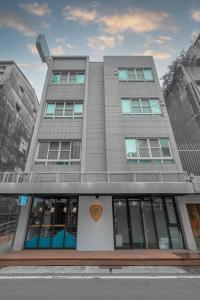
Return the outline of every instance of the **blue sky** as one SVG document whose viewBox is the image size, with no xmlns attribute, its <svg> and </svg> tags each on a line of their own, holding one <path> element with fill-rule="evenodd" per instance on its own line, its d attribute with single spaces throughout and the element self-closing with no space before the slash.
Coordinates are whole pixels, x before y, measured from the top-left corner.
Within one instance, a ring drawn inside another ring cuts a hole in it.
<svg viewBox="0 0 200 300">
<path fill-rule="evenodd" d="M 0 0 L 0 60 L 6 59 L 15 60 L 35 89 L 39 100 L 40 100 L 46 72 L 46 65 L 42 64 L 35 48 L 35 41 L 38 33 L 45 34 L 51 53 L 55 55 L 89 55 L 91 61 L 102 61 L 103 55 L 153 55 L 155 60 L 159 76 L 160 78 L 165 73 L 170 62 L 178 56 L 182 50 L 188 48 L 193 37 L 200 32 L 200 0 L 191 1 L 187 0 L 170 0 L 166 1 L 162 0 L 102 0 L 97 1 L 93 0 L 68 0 L 16 1 L 18 0 L 6 1 Z"/>
</svg>

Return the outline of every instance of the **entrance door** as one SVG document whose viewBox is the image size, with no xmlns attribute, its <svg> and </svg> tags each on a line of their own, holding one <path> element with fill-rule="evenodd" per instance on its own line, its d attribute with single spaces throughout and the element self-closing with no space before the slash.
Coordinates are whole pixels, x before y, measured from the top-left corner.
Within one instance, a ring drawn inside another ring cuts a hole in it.
<svg viewBox="0 0 200 300">
<path fill-rule="evenodd" d="M 175 203 L 172 197 L 137 197 L 114 199 L 113 203 L 115 244 L 115 248 L 120 249 L 167 249 L 171 248 L 175 249 L 179 249 L 183 248 L 183 242 L 182 235 L 175 206 Z"/>
<path fill-rule="evenodd" d="M 25 245 L 25 248 L 34 248 L 47 249 L 52 248 L 56 249 L 67 248 L 76 248 L 77 226 L 78 204 L 78 198 L 67 198 L 45 199 L 34 197 L 31 211 L 30 216 L 29 223 Z"/>
<path fill-rule="evenodd" d="M 192 229 L 194 237 L 196 244 L 198 250 L 200 250 L 200 204 L 187 204 L 187 208 L 189 216 Z"/>
</svg>

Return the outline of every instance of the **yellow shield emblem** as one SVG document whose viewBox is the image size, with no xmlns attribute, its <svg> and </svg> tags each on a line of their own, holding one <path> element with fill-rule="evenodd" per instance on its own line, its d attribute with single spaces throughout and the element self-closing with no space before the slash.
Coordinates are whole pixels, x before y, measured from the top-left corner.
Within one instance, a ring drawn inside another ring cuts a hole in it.
<svg viewBox="0 0 200 300">
<path fill-rule="evenodd" d="M 98 204 L 92 204 L 89 209 L 90 213 L 90 214 L 92 218 L 95 222 L 98 222 L 101 217 L 103 212 L 103 208 L 102 205 Z"/>
</svg>

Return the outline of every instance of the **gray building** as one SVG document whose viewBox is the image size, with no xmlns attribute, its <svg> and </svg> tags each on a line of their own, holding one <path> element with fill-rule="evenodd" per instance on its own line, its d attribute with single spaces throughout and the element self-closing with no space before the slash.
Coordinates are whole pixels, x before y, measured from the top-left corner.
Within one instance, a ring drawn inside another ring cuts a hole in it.
<svg viewBox="0 0 200 300">
<path fill-rule="evenodd" d="M 188 174 L 200 175 L 200 37 L 199 35 L 186 52 L 181 53 L 180 57 L 173 63 L 168 73 L 164 77 L 164 97 L 173 131 L 184 169 L 188 172 Z"/>
<path fill-rule="evenodd" d="M 184 196 L 181 203 L 182 207 L 182 214 L 184 217 L 184 224 L 188 229 L 188 236 L 192 238 L 193 249 L 197 248 L 200 249 L 200 179 L 200 34 L 191 45 L 187 51 L 181 53 L 180 57 L 173 63 L 168 73 L 164 77 L 164 97 L 175 138 L 184 170 L 191 176 L 196 194 L 188 196 Z M 193 239 L 194 236 L 195 242 Z"/>
<path fill-rule="evenodd" d="M 62 57 L 51 57 L 44 86 L 40 109 L 37 118 L 25 172 L 21 174 L 5 174 L 0 184 L 1 191 L 7 194 L 18 194 L 23 202 L 13 248 L 14 250 L 44 248 L 72 248 L 83 250 L 144 249 L 148 248 L 165 249 L 174 249 L 191 248 L 192 243 L 182 222 L 181 196 L 193 193 L 193 186 L 188 180 L 187 174 L 183 171 L 182 166 L 160 87 L 158 78 L 152 57 L 130 56 L 105 56 L 103 62 L 90 62 L 88 56 L 64 56 Z"/>
<path fill-rule="evenodd" d="M 24 171 L 34 126 L 39 105 L 35 92 L 33 88 L 19 68 L 17 66 L 14 61 L 0 61 L 0 100 L 1 104 L 0 109 L 0 172 L 7 171 Z M 16 218 L 17 210 L 16 202 L 9 198 L 1 197 L 0 200 L 0 222 L 3 223 Z"/>
</svg>

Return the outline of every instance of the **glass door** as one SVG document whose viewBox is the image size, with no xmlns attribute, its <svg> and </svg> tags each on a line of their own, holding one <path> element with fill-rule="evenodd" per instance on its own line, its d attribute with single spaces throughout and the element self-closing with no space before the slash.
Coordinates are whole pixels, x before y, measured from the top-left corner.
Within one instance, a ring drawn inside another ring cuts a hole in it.
<svg viewBox="0 0 200 300">
<path fill-rule="evenodd" d="M 130 242 L 129 229 L 128 222 L 127 207 L 126 202 L 123 198 L 122 200 L 118 199 L 119 200 L 114 200 L 114 221 L 115 241 L 115 247 L 118 248 L 130 248 Z"/>
<path fill-rule="evenodd" d="M 157 234 L 154 217 L 153 213 L 152 204 L 150 200 L 148 199 L 143 199 L 146 201 L 141 201 L 142 212 L 144 227 L 144 232 L 146 243 L 146 248 L 155 249 L 153 248 L 157 249 L 158 247 L 158 241 Z"/>
<path fill-rule="evenodd" d="M 67 248 L 76 248 L 77 230 L 78 203 L 78 198 L 66 198 L 46 199 L 34 197 L 31 211 L 30 216 L 25 245 L 25 248 L 30 249 L 38 248 L 43 249 L 47 249 L 52 248 L 56 249 Z"/>
<path fill-rule="evenodd" d="M 147 197 L 143 196 L 139 197 L 126 197 L 118 199 L 114 199 L 113 203 L 114 223 L 115 247 L 119 249 L 167 249 L 171 248 L 176 249 L 180 249 L 184 248 L 184 244 L 174 200 L 172 197 L 163 197 L 151 196 Z M 195 232 L 198 244 L 200 247 L 200 204 L 199 206 L 198 215 L 196 211 L 196 216 L 198 216 L 199 228 L 195 228 Z M 194 224 L 198 224 L 195 220 Z"/>
<path fill-rule="evenodd" d="M 145 238 L 144 235 L 144 231 L 142 215 L 141 203 L 140 200 L 136 199 L 130 199 L 129 202 L 130 221 L 131 229 L 132 244 L 132 248 L 136 249 L 138 248 L 139 249 L 146 248 Z"/>
</svg>

